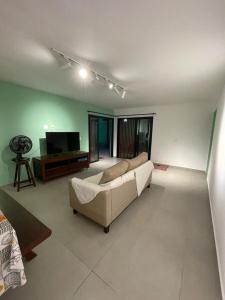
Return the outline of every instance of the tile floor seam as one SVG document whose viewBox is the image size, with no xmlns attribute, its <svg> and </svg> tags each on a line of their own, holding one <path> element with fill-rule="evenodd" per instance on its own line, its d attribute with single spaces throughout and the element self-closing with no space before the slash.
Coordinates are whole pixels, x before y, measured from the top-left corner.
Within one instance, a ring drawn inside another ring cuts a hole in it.
<svg viewBox="0 0 225 300">
<path fill-rule="evenodd" d="M 102 256 L 102 257 L 98 259 L 98 260 L 94 265 L 92 269 L 93 271 L 97 266 L 107 254 L 111 249 L 114 244 L 115 244 L 117 240 L 113 241 L 115 242 L 112 242 L 111 246 L 110 246 Z M 109 232 L 108 234 L 110 234 Z"/>
<path fill-rule="evenodd" d="M 112 288 L 110 289 L 113 289 L 118 295 L 118 291 L 116 290 L 106 281 L 93 269 L 92 272 L 97 276 L 103 281 L 110 287 Z M 108 249 L 105 254 L 101 259 L 101 260 L 98 261 L 98 262 L 95 266 L 94 268 L 98 266 L 96 265 L 99 264 L 104 257 L 105 257 L 110 250 L 111 249 Z M 135 240 L 135 241 L 133 245 L 133 246 L 137 244 L 138 240 L 139 239 Z M 116 242 L 115 240 L 114 244 Z"/>
<path fill-rule="evenodd" d="M 65 244 L 60 241 L 57 239 L 62 245 L 64 245 L 65 248 L 68 249 L 69 252 L 73 254 L 74 258 L 75 257 L 89 269 L 87 270 L 93 271 L 94 269 L 105 256 L 114 244 L 117 241 L 115 240 L 112 244 L 106 251 L 98 260 L 92 267 L 88 266 L 86 262 L 71 250 L 68 246 L 68 244 L 71 242 L 65 243 Z"/>
<path fill-rule="evenodd" d="M 97 273 L 93 270 L 92 273 L 95 275 L 107 285 L 111 290 L 117 294 L 118 294 L 118 291 L 106 281 Z"/>
<path fill-rule="evenodd" d="M 184 256 L 182 267 L 181 274 L 181 279 L 179 291 L 179 300 L 181 300 L 182 294 L 183 281 L 184 275 L 185 260 L 185 253 Z M 186 253 L 186 250 L 183 252 Z"/>
<path fill-rule="evenodd" d="M 92 267 L 91 269 L 90 266 L 88 266 L 86 262 L 85 262 L 76 254 L 69 248 L 68 247 L 67 245 L 69 242 L 65 244 L 61 242 L 60 242 L 72 255 L 78 259 L 81 263 L 85 265 L 90 272 L 92 271 Z M 58 238 L 57 240 L 59 241 Z"/>
<path fill-rule="evenodd" d="M 185 244 L 183 254 L 183 261 L 181 273 L 181 279 L 179 291 L 179 300 L 182 300 L 182 289 L 183 285 L 184 273 L 185 263 L 185 259 L 187 251 L 188 240 L 187 233 L 188 215 L 187 217 L 186 215 L 186 224 L 185 237 L 186 235 L 185 240 Z"/>
<path fill-rule="evenodd" d="M 67 243 L 65 244 L 60 241 L 54 233 L 52 235 L 58 242 L 60 244 L 68 250 L 73 256 L 87 268 L 89 272 L 89 274 L 88 272 L 89 275 L 92 270 L 92 268 L 91 268 L 78 256 L 72 251 L 71 250 L 71 249 L 67 247 Z"/>
<path fill-rule="evenodd" d="M 92 271 L 90 271 L 87 276 L 83 279 L 79 285 L 75 290 L 72 295 L 74 297 L 80 289 L 85 282 L 90 276 L 92 273 Z"/>
</svg>

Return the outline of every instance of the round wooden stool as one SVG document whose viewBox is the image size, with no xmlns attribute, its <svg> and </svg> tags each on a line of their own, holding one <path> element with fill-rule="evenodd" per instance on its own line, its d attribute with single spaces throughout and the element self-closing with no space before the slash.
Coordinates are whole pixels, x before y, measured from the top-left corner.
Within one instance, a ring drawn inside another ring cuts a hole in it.
<svg viewBox="0 0 225 300">
<path fill-rule="evenodd" d="M 34 186 L 36 186 L 35 180 L 31 169 L 29 163 L 30 158 L 23 158 L 19 160 L 16 158 L 12 159 L 16 164 L 16 168 L 14 180 L 14 187 L 18 186 L 17 187 L 17 192 L 19 192 L 21 188 L 22 188 L 33 185 Z M 24 180 L 21 180 L 21 172 L 22 166 L 26 166 L 25 167 L 27 174 L 28 179 Z M 25 183 L 30 183 L 22 186 L 20 185 Z"/>
</svg>

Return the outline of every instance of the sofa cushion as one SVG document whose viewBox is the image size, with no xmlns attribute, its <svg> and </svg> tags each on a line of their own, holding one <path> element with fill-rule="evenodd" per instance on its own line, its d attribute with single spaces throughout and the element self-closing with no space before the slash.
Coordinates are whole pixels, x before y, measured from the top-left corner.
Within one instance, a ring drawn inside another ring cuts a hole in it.
<svg viewBox="0 0 225 300">
<path fill-rule="evenodd" d="M 128 169 L 129 164 L 127 163 L 129 162 L 122 160 L 124 161 L 121 161 L 115 165 L 107 169 L 103 172 L 103 175 L 99 183 L 99 184 L 103 184 L 111 181 L 126 173 Z"/>
<path fill-rule="evenodd" d="M 132 159 L 127 159 L 124 161 L 128 162 L 128 168 L 127 172 L 128 171 L 132 170 L 138 167 L 148 161 L 148 154 L 147 152 L 143 152 L 136 157 Z"/>
</svg>

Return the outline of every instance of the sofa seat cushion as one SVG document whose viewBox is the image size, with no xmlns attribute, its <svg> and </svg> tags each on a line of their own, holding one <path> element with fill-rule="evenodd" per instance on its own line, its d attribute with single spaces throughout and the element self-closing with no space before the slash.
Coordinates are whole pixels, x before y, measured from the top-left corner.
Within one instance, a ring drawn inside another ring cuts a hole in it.
<svg viewBox="0 0 225 300">
<path fill-rule="evenodd" d="M 132 159 L 128 159 L 124 160 L 128 163 L 128 168 L 127 172 L 128 171 L 132 170 L 138 167 L 148 161 L 148 154 L 147 152 L 143 152 L 136 157 Z"/>
<path fill-rule="evenodd" d="M 103 184 L 111 181 L 121 176 L 127 172 L 128 168 L 129 165 L 127 161 L 123 160 L 124 161 L 121 161 L 115 165 L 109 168 L 104 171 L 101 179 L 99 183 L 99 184 Z"/>
</svg>

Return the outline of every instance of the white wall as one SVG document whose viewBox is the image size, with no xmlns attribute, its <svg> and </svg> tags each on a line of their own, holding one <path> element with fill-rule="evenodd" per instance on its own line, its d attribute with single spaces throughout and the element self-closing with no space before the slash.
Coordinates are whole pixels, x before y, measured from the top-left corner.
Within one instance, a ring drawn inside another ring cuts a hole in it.
<svg viewBox="0 0 225 300">
<path fill-rule="evenodd" d="M 213 113 L 217 105 L 210 103 L 199 102 L 197 103 L 179 104 L 155 106 L 120 109 L 114 110 L 115 115 L 127 114 L 156 113 L 154 117 L 152 146 L 152 161 L 177 166 L 201 170 L 206 170 L 212 123 Z M 115 133 L 115 150 L 116 146 L 117 137 Z"/>
<path fill-rule="evenodd" d="M 209 193 L 211 208 L 213 222 L 214 228 L 214 232 L 216 244 L 219 269 L 223 299 L 225 299 L 225 293 L 224 295 L 225 287 L 225 91 L 218 106 L 213 141 L 211 156 L 207 178 L 208 180 Z"/>
</svg>

